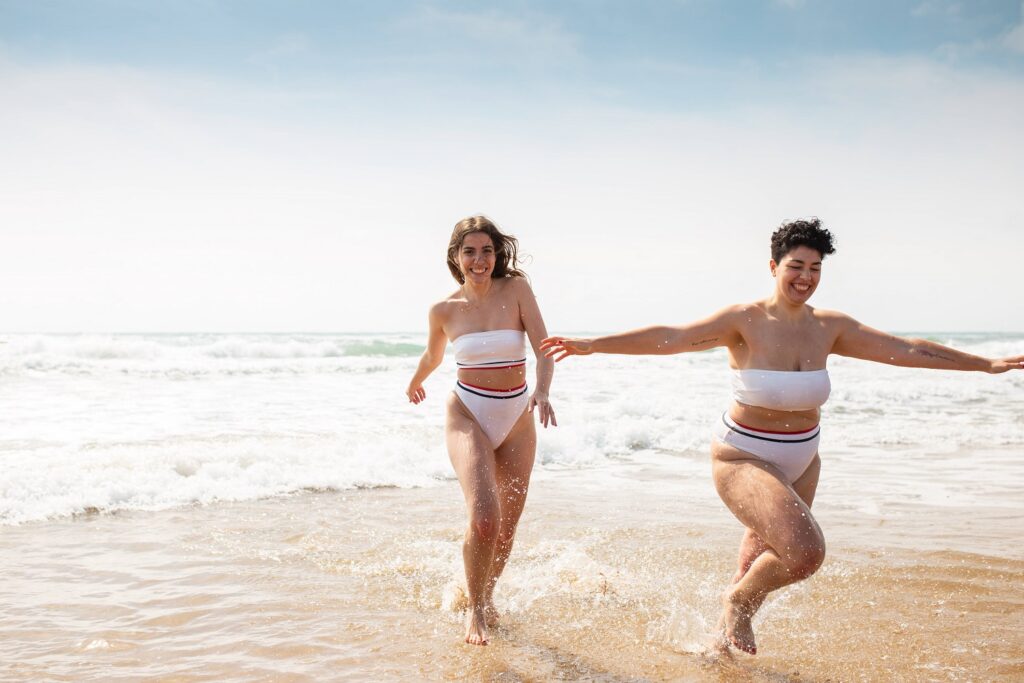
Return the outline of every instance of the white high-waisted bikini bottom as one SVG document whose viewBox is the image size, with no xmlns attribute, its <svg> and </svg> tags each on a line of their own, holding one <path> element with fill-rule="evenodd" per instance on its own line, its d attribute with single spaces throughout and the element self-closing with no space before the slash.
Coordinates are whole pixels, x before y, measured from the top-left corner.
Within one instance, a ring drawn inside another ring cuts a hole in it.
<svg viewBox="0 0 1024 683">
<path fill-rule="evenodd" d="M 756 430 L 738 424 L 725 412 L 714 434 L 716 439 L 732 447 L 750 454 L 777 467 L 790 484 L 794 482 L 807 470 L 817 453 L 820 440 L 820 424 L 807 431 L 779 433 Z"/>
<path fill-rule="evenodd" d="M 454 392 L 476 419 L 494 448 L 498 448 L 504 441 L 526 408 L 529 402 L 528 389 L 526 384 L 509 390 L 498 391 L 470 385 L 457 381 Z"/>
</svg>

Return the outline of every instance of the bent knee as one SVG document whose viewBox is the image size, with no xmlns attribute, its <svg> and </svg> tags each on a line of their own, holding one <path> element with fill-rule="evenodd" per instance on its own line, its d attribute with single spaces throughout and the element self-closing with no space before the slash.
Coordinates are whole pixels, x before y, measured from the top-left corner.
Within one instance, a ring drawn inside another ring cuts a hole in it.
<svg viewBox="0 0 1024 683">
<path fill-rule="evenodd" d="M 824 561 L 826 554 L 824 544 L 817 544 L 801 548 L 799 552 L 792 554 L 787 558 L 786 565 L 791 574 L 800 579 L 808 578 L 812 575 L 820 568 Z"/>
</svg>

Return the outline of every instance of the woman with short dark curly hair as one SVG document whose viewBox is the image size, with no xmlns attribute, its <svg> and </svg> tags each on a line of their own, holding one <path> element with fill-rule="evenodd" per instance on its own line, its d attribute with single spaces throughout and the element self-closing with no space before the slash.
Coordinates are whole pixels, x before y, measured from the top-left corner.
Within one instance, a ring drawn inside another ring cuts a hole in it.
<svg viewBox="0 0 1024 683">
<path fill-rule="evenodd" d="M 726 346 L 732 371 L 733 402 L 718 424 L 712 445 L 712 475 L 720 497 L 746 529 L 739 548 L 738 569 L 723 597 L 719 646 L 757 653 L 751 619 L 769 593 L 812 575 L 825 560 L 824 537 L 810 510 L 819 478 L 820 409 L 831 391 L 826 362 L 830 353 L 899 366 L 999 373 L 1024 367 L 1024 356 L 989 360 L 924 340 L 900 338 L 868 327 L 840 312 L 816 309 L 806 303 L 819 285 L 824 257 L 835 252 L 832 235 L 817 218 L 786 222 L 772 235 L 770 269 L 775 281 L 774 292 L 764 300 L 727 307 L 706 319 L 686 325 L 653 327 L 592 339 L 549 337 L 542 346 L 557 362 L 569 356 L 596 353 L 633 354 L 672 354 Z"/>
</svg>

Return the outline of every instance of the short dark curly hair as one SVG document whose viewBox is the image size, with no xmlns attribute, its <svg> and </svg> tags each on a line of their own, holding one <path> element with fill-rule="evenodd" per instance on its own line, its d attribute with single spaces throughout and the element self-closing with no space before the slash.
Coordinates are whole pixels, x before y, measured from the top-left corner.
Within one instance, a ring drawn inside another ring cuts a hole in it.
<svg viewBox="0 0 1024 683">
<path fill-rule="evenodd" d="M 784 222 L 771 236 L 771 250 L 772 258 L 777 264 L 792 250 L 800 246 L 807 246 L 819 252 L 823 258 L 835 252 L 833 235 L 829 230 L 822 228 L 822 221 L 816 217 Z"/>
</svg>

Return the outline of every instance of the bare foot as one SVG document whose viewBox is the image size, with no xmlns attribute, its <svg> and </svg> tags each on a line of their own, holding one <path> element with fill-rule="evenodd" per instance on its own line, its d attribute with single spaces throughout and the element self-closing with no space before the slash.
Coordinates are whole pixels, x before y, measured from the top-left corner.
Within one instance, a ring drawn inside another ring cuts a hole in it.
<svg viewBox="0 0 1024 683">
<path fill-rule="evenodd" d="M 501 616 L 500 613 L 494 605 L 492 601 L 488 601 L 484 607 L 485 622 L 487 627 L 490 628 L 496 627 L 500 621 Z"/>
<path fill-rule="evenodd" d="M 714 659 L 725 657 L 732 658 L 730 643 L 725 635 L 724 628 L 724 619 L 720 619 L 713 635 L 706 640 L 701 654 L 707 657 Z"/>
<path fill-rule="evenodd" d="M 751 622 L 753 611 L 750 606 L 732 600 L 730 594 L 726 593 L 722 596 L 723 611 L 719 622 L 723 636 L 728 644 L 746 653 L 753 655 L 757 652 L 756 644 Z"/>
<path fill-rule="evenodd" d="M 470 608 L 467 620 L 467 628 L 464 642 L 475 645 L 488 645 L 488 637 L 486 619 L 484 612 L 484 608 Z"/>
</svg>

